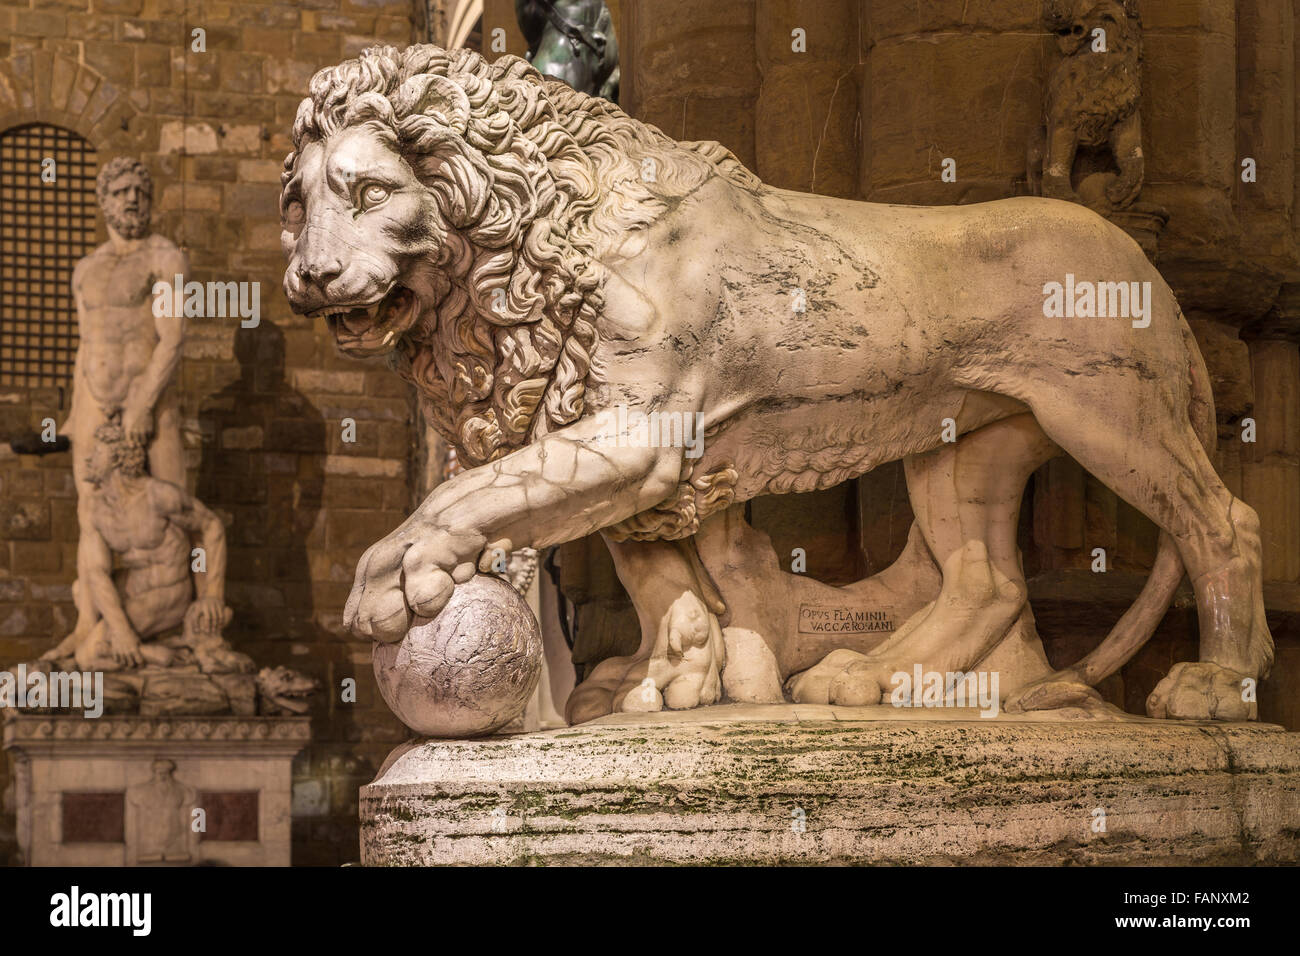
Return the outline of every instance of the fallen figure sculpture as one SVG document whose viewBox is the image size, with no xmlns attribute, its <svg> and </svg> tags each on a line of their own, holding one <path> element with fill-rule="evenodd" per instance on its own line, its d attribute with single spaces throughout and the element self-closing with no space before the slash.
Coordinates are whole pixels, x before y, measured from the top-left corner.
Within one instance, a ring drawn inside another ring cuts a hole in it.
<svg viewBox="0 0 1300 956">
<path fill-rule="evenodd" d="M 895 673 L 997 671 L 1006 709 L 1099 710 L 1094 684 L 1120 667 L 1153 634 L 1185 572 L 1195 590 L 1200 626 L 1199 660 L 1175 665 L 1147 701 L 1151 716 L 1240 719 L 1257 715 L 1248 687 L 1267 673 L 1274 653 L 1263 606 L 1258 516 L 1219 481 L 1207 453 L 1215 439 L 1213 401 L 1205 365 L 1172 292 L 1132 239 L 1095 213 L 1068 202 L 1026 197 L 957 207 L 882 206 L 767 187 L 717 143 L 680 143 L 609 104 L 544 78 L 521 59 L 419 46 L 373 49 L 316 75 L 297 115 L 281 193 L 286 292 L 295 311 L 326 320 L 344 354 L 390 357 L 466 467 L 361 557 L 344 618 L 357 637 L 401 641 L 416 617 L 431 618 L 492 553 L 558 544 L 600 530 L 639 616 L 643 639 L 636 655 L 605 660 L 568 700 L 571 723 L 622 710 L 678 708 L 784 692 L 800 703 L 875 704 L 888 699 Z M 1064 451 L 1161 529 L 1153 572 L 1133 607 L 1082 662 L 1053 674 L 1035 630 L 1015 534 L 1021 498 L 1030 473 Z M 826 488 L 903 458 L 916 523 L 900 561 L 874 578 L 841 589 L 790 579 L 734 507 L 755 496 Z M 899 616 L 893 632 L 807 636 L 769 605 L 814 586 L 824 594 L 888 599 Z M 617 410 L 702 425 L 702 446 L 619 430 Z"/>
</svg>

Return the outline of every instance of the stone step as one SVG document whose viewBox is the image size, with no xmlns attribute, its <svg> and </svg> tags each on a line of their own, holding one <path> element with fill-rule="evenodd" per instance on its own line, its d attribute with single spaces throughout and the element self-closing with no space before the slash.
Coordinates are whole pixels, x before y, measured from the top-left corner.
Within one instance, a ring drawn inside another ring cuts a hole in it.
<svg viewBox="0 0 1300 956">
<path fill-rule="evenodd" d="M 361 790 L 362 860 L 367 865 L 503 864 L 921 864 L 966 863 L 1244 864 L 1300 861 L 1300 737 L 1273 725 L 1154 721 L 1061 721 L 1038 715 L 982 719 L 972 710 L 727 705 L 682 712 L 612 717 L 567 729 L 467 741 L 413 741 L 395 750 L 374 781 Z"/>
</svg>

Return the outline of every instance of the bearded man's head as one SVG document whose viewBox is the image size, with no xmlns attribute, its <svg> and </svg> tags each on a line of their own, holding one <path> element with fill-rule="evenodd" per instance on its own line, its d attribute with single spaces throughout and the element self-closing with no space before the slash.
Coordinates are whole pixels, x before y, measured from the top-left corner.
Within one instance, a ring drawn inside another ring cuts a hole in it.
<svg viewBox="0 0 1300 956">
<path fill-rule="evenodd" d="M 115 472 L 130 478 L 140 477 L 146 472 L 146 453 L 143 447 L 130 439 L 114 417 L 97 428 L 94 435 L 95 442 L 87 463 L 87 478 L 94 486 L 99 486 Z"/>
<path fill-rule="evenodd" d="M 96 195 L 109 227 L 124 238 L 133 239 L 143 238 L 149 233 L 152 195 L 152 180 L 148 169 L 139 161 L 126 157 L 118 157 L 104 166 L 97 177 Z"/>
</svg>

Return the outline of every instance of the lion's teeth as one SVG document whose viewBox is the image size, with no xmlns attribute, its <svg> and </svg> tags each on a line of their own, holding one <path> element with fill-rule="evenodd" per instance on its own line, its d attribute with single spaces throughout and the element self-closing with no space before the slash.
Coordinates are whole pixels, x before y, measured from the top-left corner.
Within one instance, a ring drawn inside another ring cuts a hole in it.
<svg viewBox="0 0 1300 956">
<path fill-rule="evenodd" d="M 384 300 L 378 302 L 365 305 L 349 305 L 324 307 L 308 314 L 310 318 L 326 319 L 349 316 L 357 312 L 364 312 L 367 318 L 372 321 L 377 321 Z"/>
</svg>

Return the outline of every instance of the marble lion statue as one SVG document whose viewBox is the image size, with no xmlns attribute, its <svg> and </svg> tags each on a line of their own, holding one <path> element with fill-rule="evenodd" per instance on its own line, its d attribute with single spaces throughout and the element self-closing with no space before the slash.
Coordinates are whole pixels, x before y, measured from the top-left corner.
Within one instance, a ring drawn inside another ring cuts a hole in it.
<svg viewBox="0 0 1300 956">
<path fill-rule="evenodd" d="M 1084 709 L 1100 702 L 1092 686 L 1123 664 L 1152 634 L 1186 572 L 1196 593 L 1200 660 L 1177 663 L 1147 700 L 1151 716 L 1234 719 L 1255 717 L 1252 688 L 1273 660 L 1262 595 L 1258 517 L 1219 481 L 1206 450 L 1216 438 L 1208 372 L 1173 294 L 1133 240 L 1095 213 L 1069 202 L 1027 197 L 956 207 L 878 205 L 768 187 L 716 142 L 678 142 L 611 105 L 543 77 L 522 59 L 422 46 L 374 49 L 315 75 L 297 114 L 281 184 L 286 291 L 294 311 L 327 322 L 343 354 L 384 357 L 411 384 L 465 468 L 361 556 L 344 619 L 358 638 L 400 641 L 415 616 L 431 617 L 497 548 L 545 547 L 601 531 L 638 614 L 643 636 L 636 654 L 602 661 L 567 703 L 573 723 L 615 711 L 694 707 L 728 697 L 729 673 L 767 666 L 766 683 L 798 702 L 868 705 L 887 700 L 896 672 L 999 670 L 1006 709 Z M 1160 527 L 1155 567 L 1135 604 L 1080 663 L 1053 673 L 1035 631 L 1015 533 L 1022 492 L 1032 471 L 1064 451 Z M 902 458 L 916 520 L 899 563 L 866 582 L 906 612 L 892 632 L 810 639 L 772 607 L 802 586 L 837 590 L 775 568 L 775 555 L 759 558 L 738 514 L 750 497 L 826 488 Z M 1080 296 L 1077 309 L 1049 305 L 1063 285 Z"/>
</svg>

